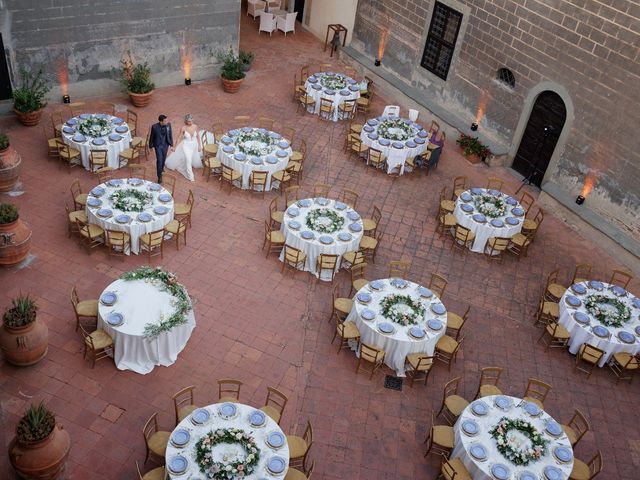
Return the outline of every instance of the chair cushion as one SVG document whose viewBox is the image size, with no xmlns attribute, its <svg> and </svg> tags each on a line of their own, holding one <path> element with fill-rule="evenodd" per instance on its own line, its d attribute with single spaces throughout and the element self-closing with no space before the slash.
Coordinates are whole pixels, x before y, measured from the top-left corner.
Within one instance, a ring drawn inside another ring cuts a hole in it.
<svg viewBox="0 0 640 480">
<path fill-rule="evenodd" d="M 441 217 L 440 222 L 446 227 L 453 227 L 457 224 L 457 220 L 455 216 L 451 213 L 447 213 L 444 217 Z"/>
<path fill-rule="evenodd" d="M 298 161 L 302 160 L 303 156 L 301 152 L 297 151 L 293 151 L 291 156 L 290 159 L 292 161 Z"/>
<path fill-rule="evenodd" d="M 502 395 L 502 391 L 497 387 L 494 385 L 489 385 L 491 384 L 487 385 L 481 385 L 480 388 L 480 397 L 482 397 L 494 395 Z"/>
<path fill-rule="evenodd" d="M 451 354 L 453 353 L 458 344 L 458 343 L 455 339 L 448 335 L 444 335 L 444 336 L 440 338 L 436 345 L 436 349 L 440 350 L 446 353 Z"/>
<path fill-rule="evenodd" d="M 271 231 L 269 235 L 269 240 L 273 243 L 279 243 L 284 244 L 285 240 L 284 234 L 280 231 Z"/>
<path fill-rule="evenodd" d="M 175 203 L 174 206 L 174 211 L 176 215 L 184 215 L 188 214 L 190 210 L 190 206 L 187 204 L 179 203 Z"/>
<path fill-rule="evenodd" d="M 199 407 L 196 405 L 188 405 L 183 407 L 178 410 L 178 417 L 180 421 L 181 421 L 188 416 L 195 410 Z"/>
<path fill-rule="evenodd" d="M 528 245 L 529 241 L 527 237 L 521 233 L 518 233 L 511 237 L 511 242 L 521 247 L 524 247 L 527 243 Z"/>
<path fill-rule="evenodd" d="M 286 437 L 289 450 L 289 458 L 292 459 L 303 457 L 307 451 L 308 446 L 303 437 L 291 435 L 287 435 Z"/>
<path fill-rule="evenodd" d="M 165 471 L 164 467 L 158 467 L 143 475 L 142 480 L 164 480 L 165 478 Z"/>
<path fill-rule="evenodd" d="M 620 352 L 613 355 L 614 360 L 622 366 L 626 365 L 629 360 L 632 356 L 628 353 L 624 352 Z M 637 362 L 631 362 L 626 368 L 630 370 L 639 368 Z"/>
<path fill-rule="evenodd" d="M 584 462 L 576 458 L 574 458 L 573 468 L 570 475 L 570 479 L 581 480 L 588 480 L 591 478 L 591 474 L 588 465 Z"/>
<path fill-rule="evenodd" d="M 418 353 L 414 353 L 407 355 L 406 359 L 409 364 L 415 371 L 421 358 L 427 356 L 423 353 Z M 432 361 L 427 363 L 423 362 L 422 363 L 417 371 L 427 371 L 431 369 L 433 363 Z"/>
<path fill-rule="evenodd" d="M 175 219 L 171 221 L 165 226 L 165 230 L 171 233 L 175 234 L 182 233 L 185 231 L 186 228 L 183 224 L 182 227 L 179 221 Z"/>
<path fill-rule="evenodd" d="M 362 131 L 363 125 L 359 124 L 352 124 L 350 128 L 350 131 L 354 133 L 359 133 Z"/>
<path fill-rule="evenodd" d="M 447 327 L 453 329 L 458 329 L 462 326 L 463 322 L 463 318 L 458 315 L 452 312 L 448 311 L 447 312 Z"/>
<path fill-rule="evenodd" d="M 87 237 L 87 232 L 88 230 L 88 235 L 94 238 L 104 234 L 104 230 L 99 226 L 94 224 L 89 224 L 86 229 L 82 229 L 80 232 L 82 236 Z"/>
<path fill-rule="evenodd" d="M 347 314 L 351 311 L 353 303 L 352 299 L 346 298 L 336 298 L 334 302 L 334 308 L 339 311 Z"/>
<path fill-rule="evenodd" d="M 284 218 L 284 212 L 282 211 L 273 211 L 275 212 L 271 212 L 271 218 L 273 221 L 281 224 L 283 222 Z"/>
<path fill-rule="evenodd" d="M 86 203 L 88 195 L 83 193 L 77 195 L 74 200 L 76 204 L 86 205 Z"/>
<path fill-rule="evenodd" d="M 453 212 L 455 209 L 455 202 L 451 200 L 442 200 L 440 203 L 441 208 L 442 208 L 450 212 Z"/>
<path fill-rule="evenodd" d="M 545 301 L 543 305 L 543 311 L 542 309 L 543 314 L 549 315 L 553 317 L 558 318 L 559 316 L 559 307 L 558 303 L 554 302 Z"/>
<path fill-rule="evenodd" d="M 138 152 L 130 148 L 129 148 L 122 150 L 118 156 L 127 159 L 131 159 L 136 157 L 139 155 Z"/>
<path fill-rule="evenodd" d="M 452 449 L 454 445 L 454 431 L 452 427 L 443 425 L 437 425 L 433 427 L 433 434 L 432 439 L 434 443 L 440 446 L 445 448 Z"/>
<path fill-rule="evenodd" d="M 99 329 L 89 334 L 93 343 L 95 349 L 100 350 L 98 349 L 103 349 L 109 347 L 113 344 L 112 338 L 103 330 Z"/>
<path fill-rule="evenodd" d="M 85 300 L 79 302 L 76 306 L 76 311 L 79 316 L 93 317 L 97 317 L 98 313 L 98 300 Z"/>
<path fill-rule="evenodd" d="M 86 223 L 88 220 L 85 212 L 81 210 L 77 210 L 69 213 L 69 219 L 70 221 L 75 223 L 76 219 Z"/>
<path fill-rule="evenodd" d="M 584 344 L 580 347 L 579 352 L 580 359 L 586 362 L 591 364 L 595 364 L 599 361 L 602 356 L 602 353 L 596 352 L 586 352 L 586 344 Z"/>
<path fill-rule="evenodd" d="M 356 105 L 364 106 L 368 106 L 370 102 L 369 101 L 367 98 L 363 97 L 359 97 L 356 102 L 358 104 Z"/>
<path fill-rule="evenodd" d="M 284 480 L 307 480 L 307 476 L 302 472 L 299 470 L 295 468 L 289 467 L 286 474 Z"/>
<path fill-rule="evenodd" d="M 528 230 L 535 230 L 538 226 L 538 224 L 534 221 L 530 219 L 525 219 L 523 223 L 523 229 Z"/>
<path fill-rule="evenodd" d="M 342 331 L 341 336 L 345 339 L 351 339 L 360 337 L 360 333 L 355 323 L 349 321 L 341 324 L 336 328 Z"/>
<path fill-rule="evenodd" d="M 368 148 L 368 146 L 362 143 L 360 144 L 354 144 L 351 146 L 351 150 L 352 150 L 355 152 L 360 153 L 365 152 Z"/>
<path fill-rule="evenodd" d="M 458 197 L 466 190 L 464 188 L 454 189 L 454 194 L 457 198 Z"/>
<path fill-rule="evenodd" d="M 364 235 L 366 236 L 363 236 L 360 243 L 360 247 L 364 249 L 375 249 L 378 243 L 378 242 L 375 238 L 368 236 Z"/>
<path fill-rule="evenodd" d="M 170 432 L 166 431 L 157 431 L 152 436 L 148 438 L 147 442 L 149 449 L 155 454 L 159 456 L 164 457 L 166 448 L 170 437 Z"/>
<path fill-rule="evenodd" d="M 353 287 L 355 290 L 359 290 L 364 287 L 369 283 L 369 281 L 365 279 L 358 279 L 352 282 Z"/>
<path fill-rule="evenodd" d="M 571 444 L 573 445 L 576 443 L 577 439 L 577 435 L 575 431 L 570 426 L 566 425 L 561 425 L 564 432 L 568 438 Z"/>
<path fill-rule="evenodd" d="M 363 218 L 363 229 L 366 231 L 370 231 L 376 229 L 377 225 L 376 223 L 373 219 L 367 218 Z"/>
<path fill-rule="evenodd" d="M 274 407 L 268 406 L 264 406 L 259 409 L 265 413 L 275 421 L 277 422 L 278 424 L 281 417 L 281 415 Z"/>
<path fill-rule="evenodd" d="M 561 325 L 558 324 L 556 328 L 554 325 L 547 325 L 546 327 L 546 331 L 555 338 L 560 340 L 567 339 L 571 336 L 570 335 L 566 328 Z M 554 327 L 555 329 L 555 335 L 554 332 Z"/>
<path fill-rule="evenodd" d="M 218 149 L 218 146 L 214 144 L 206 144 L 203 149 L 207 153 L 213 154 L 217 153 Z"/>
<path fill-rule="evenodd" d="M 564 293 L 565 293 L 566 289 L 567 288 L 559 284 L 551 284 L 547 287 L 547 291 L 552 295 L 557 298 L 561 298 Z"/>
<path fill-rule="evenodd" d="M 469 403 L 463 397 L 456 395 L 451 395 L 445 398 L 444 404 L 447 408 L 453 415 L 458 416 L 462 413 L 463 410 L 467 407 Z"/>
<path fill-rule="evenodd" d="M 471 480 L 471 477 L 468 472 L 461 460 L 458 458 L 453 458 L 455 459 L 449 460 L 449 464 L 452 466 L 456 473 L 455 480 Z M 451 479 L 446 479 L 449 480 Z"/>
<path fill-rule="evenodd" d="M 153 242 L 152 240 L 151 242 L 151 235 L 149 234 L 144 234 L 139 237 L 139 239 L 142 244 L 154 246 L 159 246 L 161 243 L 162 239 L 160 238 L 154 238 Z"/>
</svg>

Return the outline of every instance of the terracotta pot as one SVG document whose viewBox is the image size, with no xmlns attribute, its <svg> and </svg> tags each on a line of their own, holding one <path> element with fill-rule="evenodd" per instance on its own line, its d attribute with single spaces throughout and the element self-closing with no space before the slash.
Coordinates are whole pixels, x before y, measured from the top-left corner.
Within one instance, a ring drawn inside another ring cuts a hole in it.
<svg viewBox="0 0 640 480">
<path fill-rule="evenodd" d="M 154 92 L 153 90 L 147 93 L 140 94 L 128 92 L 129 97 L 132 103 L 136 107 L 144 107 L 149 104 L 152 98 Z"/>
<path fill-rule="evenodd" d="M 41 441 L 27 444 L 22 444 L 15 438 L 10 442 L 8 450 L 10 461 L 20 478 L 27 480 L 55 480 L 63 476 L 66 461 L 69 454 L 71 442 L 69 434 L 57 423 L 50 435 Z"/>
<path fill-rule="evenodd" d="M 252 64 L 250 63 L 243 63 L 242 66 L 242 68 L 244 72 L 248 72 L 251 68 Z"/>
<path fill-rule="evenodd" d="M 32 232 L 28 225 L 19 218 L 16 221 L 5 224 L 0 224 L 0 265 L 7 266 L 16 265 L 26 258 L 29 252 Z"/>
<path fill-rule="evenodd" d="M 11 147 L 0 151 L 0 192 L 7 192 L 12 190 L 18 181 L 21 164 L 21 156 L 12 148 Z"/>
<path fill-rule="evenodd" d="M 476 154 L 464 155 L 463 153 L 463 157 L 469 162 L 473 164 L 476 164 L 481 162 L 481 158 L 477 155 Z"/>
<path fill-rule="evenodd" d="M 0 347 L 3 353 L 4 359 L 8 362 L 16 366 L 27 366 L 35 364 L 39 361 L 46 355 L 48 348 L 48 329 L 45 323 L 41 321 L 36 317 L 35 321 L 25 326 L 16 328 L 5 325 L 0 330 Z"/>
<path fill-rule="evenodd" d="M 228 93 L 236 93 L 239 89 L 244 79 L 244 78 L 237 80 L 228 80 L 220 76 L 223 88 L 224 91 Z"/>
<path fill-rule="evenodd" d="M 14 107 L 13 110 L 19 120 L 23 125 L 28 126 L 33 126 L 37 125 L 40 121 L 43 111 L 43 109 L 27 113 L 21 112 Z"/>
</svg>

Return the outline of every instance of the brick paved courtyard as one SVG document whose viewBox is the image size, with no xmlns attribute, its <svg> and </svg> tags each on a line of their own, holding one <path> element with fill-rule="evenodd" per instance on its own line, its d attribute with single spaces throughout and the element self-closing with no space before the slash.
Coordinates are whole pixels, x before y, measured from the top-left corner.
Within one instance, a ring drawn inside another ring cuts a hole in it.
<svg viewBox="0 0 640 480">
<path fill-rule="evenodd" d="M 424 444 L 432 410 L 440 407 L 443 384 L 460 375 L 468 400 L 476 393 L 480 367 L 505 366 L 501 390 L 520 397 L 530 376 L 540 378 L 554 385 L 544 407 L 556 419 L 567 422 L 576 407 L 586 413 L 594 430 L 577 446 L 576 457 L 588 460 L 599 447 L 606 463 L 601 479 L 633 479 L 640 467 L 640 433 L 634 412 L 637 405 L 640 382 L 617 385 L 608 369 L 598 369 L 591 377 L 573 372 L 574 356 L 558 348 L 545 354 L 532 320 L 547 273 L 558 266 L 567 284 L 577 262 L 593 263 L 597 278 L 608 280 L 611 269 L 621 267 L 603 249 L 576 236 L 570 227 L 549 214 L 527 256 L 519 261 L 509 256 L 501 266 L 473 253 L 452 255 L 446 242 L 435 233 L 435 210 L 440 189 L 459 175 L 467 175 L 473 184 L 484 185 L 489 175 L 506 179 L 505 191 L 513 193 L 521 184 L 508 170 L 470 164 L 458 154 L 452 129 L 437 170 L 427 177 L 423 172 L 392 178 L 342 153 L 343 125 L 296 113 L 291 97 L 292 78 L 301 66 L 329 60 L 318 40 L 303 31 L 286 36 L 257 35 L 257 24 L 242 16 L 241 47 L 256 51 L 256 61 L 238 95 L 223 94 L 218 80 L 157 90 L 151 106 L 138 111 L 144 129 L 162 112 L 178 126 L 184 113 L 192 113 L 199 124 L 206 127 L 216 118 L 229 125 L 235 115 L 267 116 L 276 119 L 276 126 L 293 125 L 310 146 L 303 185 L 309 192 L 315 182 L 331 183 L 334 197 L 345 187 L 359 192 L 358 211 L 368 215 L 374 203 L 382 207 L 385 234 L 375 263 L 366 274 L 370 278 L 385 277 L 390 259 L 411 261 L 410 279 L 427 284 L 432 271 L 450 279 L 443 303 L 451 310 L 462 313 L 469 303 L 472 307 L 462 350 L 450 372 L 439 363 L 426 385 L 404 386 L 400 392 L 382 388 L 387 369 L 378 372 L 370 382 L 365 374 L 355 375 L 355 356 L 330 345 L 334 327 L 327 321 L 331 311 L 331 286 L 304 273 L 281 275 L 279 261 L 261 252 L 263 224 L 273 192 L 263 198 L 245 191 L 221 191 L 216 181 L 205 182 L 198 170 L 195 186 L 180 177 L 176 190 L 177 201 L 185 201 L 190 187 L 196 199 L 188 245 L 178 251 L 169 243 L 161 266 L 178 274 L 194 300 L 197 327 L 173 367 L 157 367 L 148 376 L 117 370 L 112 361 L 100 361 L 93 370 L 82 357 L 82 341 L 74 331 L 75 321 L 68 294 L 75 284 L 82 298 L 97 298 L 107 284 L 124 272 L 146 264 L 143 255 L 112 260 L 100 249 L 89 256 L 67 237 L 64 202 L 70 202 L 69 185 L 78 177 L 85 192 L 98 182 L 89 172 L 75 168 L 71 174 L 47 158 L 41 127 L 23 128 L 10 116 L 0 120 L 23 159 L 22 196 L 0 199 L 17 203 L 22 218 L 33 227 L 32 263 L 19 270 L 0 270 L 0 306 L 4 307 L 20 292 L 30 292 L 38 299 L 39 315 L 49 326 L 49 353 L 34 367 L 20 369 L 0 363 L 1 447 L 5 452 L 16 423 L 27 404 L 43 399 L 72 437 L 67 479 L 134 479 L 135 461 L 144 461 L 143 424 L 155 410 L 160 414 L 161 427 L 171 430 L 173 423 L 172 393 L 186 385 L 196 385 L 196 403 L 213 403 L 217 396 L 216 379 L 228 377 L 243 380 L 242 402 L 261 406 L 270 385 L 290 395 L 282 423 L 285 433 L 300 432 L 308 419 L 314 426 L 313 454 L 317 478 L 401 479 L 434 478 L 440 463 L 433 455 L 423 460 Z M 14 478 L 5 454 L 1 454 L 0 478 Z M 395 99 L 376 97 L 372 111 L 377 115 Z M 89 104 L 104 100 L 129 105 L 123 94 L 89 100 Z M 347 289 L 348 275 L 342 271 L 336 279 Z M 640 294 L 640 285 L 636 278 L 629 289 Z"/>
</svg>

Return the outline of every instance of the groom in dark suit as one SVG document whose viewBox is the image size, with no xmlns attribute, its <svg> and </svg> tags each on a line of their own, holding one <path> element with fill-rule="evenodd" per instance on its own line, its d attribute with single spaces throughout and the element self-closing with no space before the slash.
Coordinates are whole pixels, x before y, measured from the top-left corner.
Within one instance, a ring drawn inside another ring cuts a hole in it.
<svg viewBox="0 0 640 480">
<path fill-rule="evenodd" d="M 171 126 L 167 119 L 167 116 L 161 114 L 158 118 L 158 123 L 152 125 L 149 142 L 149 147 L 155 150 L 156 159 L 157 177 L 158 183 L 162 183 L 162 175 L 164 168 L 167 154 L 172 152 L 173 142 Z"/>
</svg>

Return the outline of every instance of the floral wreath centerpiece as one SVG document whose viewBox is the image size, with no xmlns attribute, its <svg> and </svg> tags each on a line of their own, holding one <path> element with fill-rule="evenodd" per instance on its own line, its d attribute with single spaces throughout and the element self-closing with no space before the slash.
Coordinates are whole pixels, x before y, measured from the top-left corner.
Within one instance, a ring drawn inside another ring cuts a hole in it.
<svg viewBox="0 0 640 480">
<path fill-rule="evenodd" d="M 111 121 L 107 119 L 94 116 L 89 117 L 91 118 L 80 120 L 77 127 L 77 131 L 83 135 L 96 138 L 108 135 L 112 129 Z"/>
<path fill-rule="evenodd" d="M 407 295 L 391 294 L 382 299 L 380 303 L 381 311 L 382 316 L 398 324 L 406 326 L 419 323 L 424 317 L 425 313 L 425 309 L 421 302 Z"/>
<path fill-rule="evenodd" d="M 631 318 L 631 309 L 619 300 L 602 294 L 594 294 L 587 297 L 585 301 L 585 309 L 598 320 L 603 325 L 617 328 L 626 323 Z"/>
<path fill-rule="evenodd" d="M 124 212 L 141 212 L 147 208 L 151 203 L 153 197 L 150 193 L 134 189 L 124 189 L 114 192 L 110 197 L 112 203 L 115 208 Z"/>
<path fill-rule="evenodd" d="M 320 82 L 323 87 L 334 90 L 340 90 L 346 88 L 347 84 L 346 78 L 344 76 L 337 74 L 326 74 L 320 77 Z"/>
<path fill-rule="evenodd" d="M 504 216 L 506 212 L 507 205 L 502 196 L 496 196 L 486 193 L 474 196 L 474 203 L 476 210 L 486 216 L 493 218 Z"/>
<path fill-rule="evenodd" d="M 240 152 L 250 156 L 263 156 L 272 153 L 276 148 L 276 144 L 277 140 L 271 137 L 268 133 L 264 133 L 257 130 L 253 130 L 250 132 L 244 132 L 240 133 L 236 136 L 234 141 Z"/>
<path fill-rule="evenodd" d="M 196 444 L 196 461 L 201 471 L 208 479 L 221 480 L 230 480 L 244 477 L 253 474 L 260 458 L 260 451 L 256 444 L 254 437 L 242 430 L 237 428 L 231 428 L 227 429 L 218 429 L 210 432 L 198 440 Z M 224 443 L 229 444 L 238 444 L 243 448 L 246 454 L 243 459 L 238 458 L 228 459 L 223 458 L 222 462 L 213 460 L 212 449 L 215 445 Z"/>
<path fill-rule="evenodd" d="M 502 417 L 498 423 L 490 432 L 491 436 L 496 442 L 496 446 L 499 452 L 508 460 L 514 464 L 520 466 L 525 466 L 532 462 L 536 461 L 546 454 L 548 442 L 536 428 L 530 423 L 524 420 Z"/>
<path fill-rule="evenodd" d="M 385 119 L 379 123 L 377 130 L 378 135 L 383 138 L 394 141 L 404 141 L 412 138 L 415 134 L 414 129 L 402 119 Z"/>
<path fill-rule="evenodd" d="M 325 208 L 310 210 L 306 218 L 306 224 L 308 228 L 320 233 L 333 233 L 341 229 L 344 224 L 345 220 L 344 218 L 333 211 Z"/>
<path fill-rule="evenodd" d="M 156 337 L 160 334 L 171 330 L 173 327 L 184 324 L 188 321 L 187 313 L 192 310 L 192 304 L 184 286 L 177 282 L 177 278 L 175 274 L 166 271 L 159 267 L 154 268 L 150 267 L 142 267 L 136 270 L 124 273 L 120 278 L 126 281 L 142 280 L 170 293 L 173 297 L 171 304 L 175 307 L 174 313 L 168 317 L 161 314 L 159 323 L 147 323 L 144 328 L 144 335 L 148 337 Z"/>
</svg>

